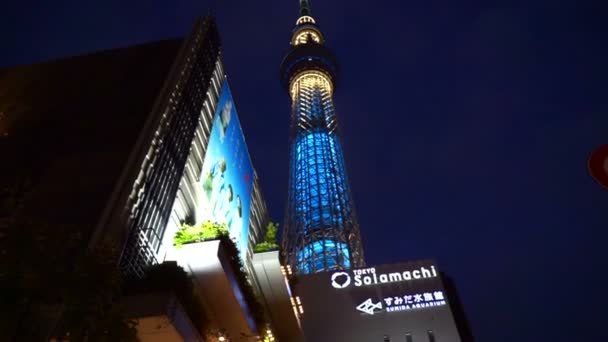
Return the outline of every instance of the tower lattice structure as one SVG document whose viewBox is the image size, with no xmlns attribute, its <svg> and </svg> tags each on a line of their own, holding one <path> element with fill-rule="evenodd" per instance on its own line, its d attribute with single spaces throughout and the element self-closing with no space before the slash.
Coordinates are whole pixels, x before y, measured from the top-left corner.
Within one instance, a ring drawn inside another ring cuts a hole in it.
<svg viewBox="0 0 608 342">
<path fill-rule="evenodd" d="M 281 65 L 281 82 L 288 91 L 292 101 L 290 145 L 290 170 L 287 208 L 283 236 L 283 248 L 286 254 L 288 264 L 298 273 L 305 274 L 340 269 L 363 267 L 365 263 L 358 223 L 348 180 L 333 102 L 333 93 L 337 82 L 338 68 L 335 56 L 324 44 L 324 37 L 311 14 L 309 0 L 300 0 L 300 15 L 293 30 L 290 48 Z"/>
</svg>

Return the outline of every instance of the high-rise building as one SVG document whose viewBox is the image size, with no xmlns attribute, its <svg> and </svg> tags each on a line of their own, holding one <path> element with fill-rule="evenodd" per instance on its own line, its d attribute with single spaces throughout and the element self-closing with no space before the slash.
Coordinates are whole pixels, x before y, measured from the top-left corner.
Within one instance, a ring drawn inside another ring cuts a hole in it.
<svg viewBox="0 0 608 342">
<path fill-rule="evenodd" d="M 210 169 L 214 162 L 207 153 L 209 146 L 220 148 L 222 143 L 210 140 L 218 104 L 223 93 L 230 94 L 223 67 L 220 41 L 214 20 L 208 16 L 196 21 L 191 33 L 181 39 L 173 39 L 99 52 L 37 64 L 12 67 L 0 71 L 0 151 L 7 166 L 0 168 L 0 194 L 2 198 L 17 198 L 11 206 L 0 205 L 0 219 L 16 213 L 54 224 L 75 224 L 83 227 L 83 235 L 93 243 L 101 238 L 109 237 L 125 243 L 121 261 L 123 269 L 137 274 L 146 266 L 163 260 L 177 228 L 184 223 L 197 223 L 204 220 L 223 220 L 200 210 L 205 204 L 201 194 L 204 162 Z M 229 183 L 241 205 L 241 217 L 236 218 L 242 225 L 237 238 L 245 260 L 250 259 L 254 244 L 262 240 L 268 219 L 267 209 L 244 140 L 231 139 L 239 143 L 220 150 L 227 160 L 234 149 L 247 174 L 234 175 L 236 160 L 221 176 L 246 179 L 237 193 L 235 180 Z M 236 115 L 223 115 L 232 133 L 243 136 Z M 206 201 L 214 201 L 217 194 L 209 192 Z"/>
<path fill-rule="evenodd" d="M 364 266 L 365 262 L 357 217 L 347 175 L 333 102 L 333 93 L 337 85 L 338 67 L 334 54 L 324 44 L 326 40 L 311 13 L 308 0 L 300 0 L 300 15 L 293 30 L 290 49 L 281 64 L 281 82 L 288 91 L 292 101 L 289 186 L 287 207 L 283 235 L 283 246 L 288 262 L 297 274 L 305 274 Z"/>
<path fill-rule="evenodd" d="M 223 65 L 220 38 L 213 17 L 201 17 L 184 38 L 166 40 L 0 70 L 0 153 L 2 160 L 0 171 L 0 231 L 18 217 L 54 225 L 72 225 L 80 228 L 83 238 L 92 246 L 102 239 L 109 238 L 122 244 L 121 268 L 129 274 L 143 275 L 145 267 L 175 258 L 174 238 L 178 229 L 185 225 L 196 225 L 209 221 L 226 224 L 230 236 L 237 247 L 247 272 L 252 273 L 253 247 L 264 239 L 269 218 L 259 179 L 251 161 Z M 244 333 L 254 336 L 263 328 L 252 321 L 252 308 L 243 296 L 243 284 L 237 282 L 235 274 L 241 271 L 230 264 L 223 248 L 216 243 L 212 248 L 195 252 L 208 256 L 200 260 L 180 260 L 195 277 L 224 281 L 222 286 L 217 282 L 199 290 L 214 322 L 210 324 L 235 336 Z M 216 266 L 211 273 L 192 268 L 194 261 Z M 159 308 L 176 301 L 171 296 L 157 298 Z M 144 299 L 142 307 L 130 307 L 141 313 L 149 311 Z"/>
</svg>

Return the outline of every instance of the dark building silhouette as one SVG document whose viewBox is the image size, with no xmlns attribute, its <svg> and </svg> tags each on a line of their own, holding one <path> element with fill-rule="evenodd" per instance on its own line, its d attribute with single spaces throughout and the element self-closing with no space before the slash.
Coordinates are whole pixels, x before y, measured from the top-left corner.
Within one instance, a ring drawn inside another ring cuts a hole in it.
<svg viewBox="0 0 608 342">
<path fill-rule="evenodd" d="M 448 297 L 450 299 L 449 304 L 458 330 L 462 341 L 465 342 L 473 342 L 475 341 L 473 333 L 471 329 L 470 324 L 465 312 L 464 307 L 459 295 L 456 285 L 451 277 L 443 272 L 440 272 L 445 290 Z"/>
<path fill-rule="evenodd" d="M 167 244 L 172 244 L 172 235 L 180 224 L 193 220 L 198 203 L 192 194 L 198 183 L 216 108 L 225 78 L 221 57 L 221 45 L 215 22 L 210 16 L 198 19 L 192 31 L 185 37 L 99 52 L 32 65 L 19 66 L 0 70 L 0 151 L 3 165 L 0 169 L 0 186 L 1 196 L 0 217 L 5 223 L 13 216 L 27 217 L 51 224 L 71 224 L 80 226 L 91 245 L 104 238 L 115 239 L 124 246 L 121 261 L 122 268 L 129 272 L 141 273 L 143 267 L 164 260 Z M 262 239 L 268 216 L 255 171 L 252 183 L 248 249 Z"/>
<path fill-rule="evenodd" d="M 7 217 L 16 214 L 31 216 L 52 223 L 87 225 L 91 234 L 103 212 L 125 165 L 152 108 L 156 97 L 160 92 L 182 42 L 178 39 L 140 45 L 136 47 L 107 51 L 40 64 L 14 67 L 0 71 L 0 145 L 3 164 L 0 170 L 4 203 L 2 216 Z"/>
</svg>

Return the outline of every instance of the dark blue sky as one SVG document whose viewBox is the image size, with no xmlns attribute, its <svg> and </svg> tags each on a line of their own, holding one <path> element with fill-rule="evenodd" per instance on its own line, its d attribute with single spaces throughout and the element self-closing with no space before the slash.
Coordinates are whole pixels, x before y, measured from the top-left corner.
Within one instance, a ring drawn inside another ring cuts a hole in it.
<svg viewBox="0 0 608 342">
<path fill-rule="evenodd" d="M 335 97 L 349 172 L 357 205 L 368 262 L 374 264 L 433 257 L 455 279 L 478 341 L 608 341 L 608 298 L 605 292 L 608 266 L 606 255 L 608 193 L 595 184 L 586 171 L 586 158 L 595 147 L 608 141 L 608 15 L 603 1 L 567 0 L 490 1 L 452 0 L 312 1 L 313 12 L 340 60 L 343 75 Z M 239 1 L 231 0 L 201 1 L 66 1 L 12 2 L 13 9 L 4 7 L 0 24 L 0 67 L 33 62 L 182 35 L 189 30 L 195 17 L 211 7 L 217 15 L 224 45 L 225 63 L 252 158 L 260 176 L 274 219 L 282 222 L 283 202 L 286 197 L 289 99 L 278 83 L 278 68 L 297 15 L 297 0 Z"/>
</svg>

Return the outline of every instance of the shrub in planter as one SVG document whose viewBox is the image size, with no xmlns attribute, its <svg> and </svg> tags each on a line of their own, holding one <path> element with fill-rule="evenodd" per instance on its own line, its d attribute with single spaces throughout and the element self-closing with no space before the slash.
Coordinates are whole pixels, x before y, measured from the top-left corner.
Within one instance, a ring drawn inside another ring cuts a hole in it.
<svg viewBox="0 0 608 342">
<path fill-rule="evenodd" d="M 280 249 L 279 245 L 277 241 L 277 235 L 276 237 L 278 225 L 277 223 L 270 222 L 267 227 L 266 237 L 264 242 L 258 243 L 254 248 L 254 253 L 258 253 L 278 250 Z"/>
<path fill-rule="evenodd" d="M 256 296 L 252 286 L 247 277 L 239 252 L 238 248 L 235 243 L 229 236 L 227 226 L 223 224 L 216 223 L 208 221 L 196 226 L 184 224 L 176 234 L 174 240 L 174 245 L 178 248 L 185 244 L 201 242 L 213 240 L 220 240 L 228 257 L 230 265 L 233 270 L 242 293 L 257 326 L 261 329 L 266 326 L 266 322 L 263 307 Z M 276 241 L 276 227 L 274 231 Z"/>
<path fill-rule="evenodd" d="M 178 248 L 185 244 L 208 241 L 217 239 L 221 236 L 228 236 L 228 229 L 226 225 L 212 222 L 210 220 L 197 225 L 191 225 L 185 224 L 179 229 L 174 238 L 174 245 Z"/>
</svg>

